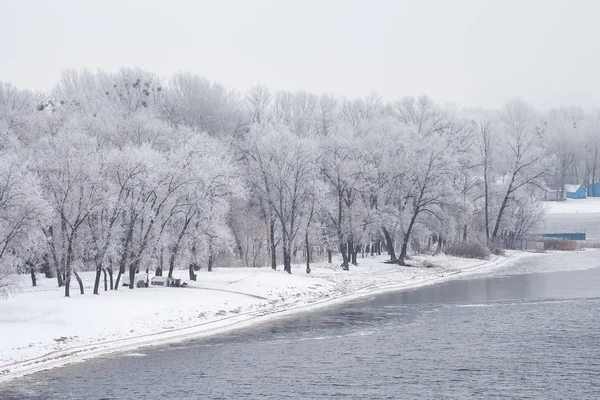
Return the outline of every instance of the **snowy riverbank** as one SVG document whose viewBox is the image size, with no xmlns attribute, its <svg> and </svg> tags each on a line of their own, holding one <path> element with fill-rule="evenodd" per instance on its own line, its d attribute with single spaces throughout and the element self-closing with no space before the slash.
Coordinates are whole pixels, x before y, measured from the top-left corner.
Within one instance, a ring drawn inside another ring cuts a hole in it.
<svg viewBox="0 0 600 400">
<path fill-rule="evenodd" d="M 600 213 L 600 197 L 590 197 L 583 199 L 566 199 L 565 201 L 557 202 L 545 202 L 546 212 L 548 214 L 573 214 L 577 213 L 586 214 L 596 214 Z"/>
<path fill-rule="evenodd" d="M 87 293 L 81 297 L 77 288 L 72 286 L 72 298 L 64 298 L 62 289 L 57 288 L 55 279 L 40 278 L 37 287 L 31 288 L 27 275 L 19 277 L 22 287 L 17 294 L 0 303 L 0 382 L 22 375 L 113 352 L 216 334 L 248 325 L 374 293 L 435 283 L 452 278 L 457 274 L 501 265 L 505 260 L 531 256 L 526 253 L 510 253 L 508 257 L 498 257 L 487 261 L 463 259 L 443 256 L 416 258 L 414 262 L 428 261 L 437 267 L 432 268 L 416 267 L 402 267 L 383 263 L 385 256 L 361 259 L 358 266 L 346 272 L 327 264 L 313 265 L 311 275 L 306 275 L 301 267 L 297 267 L 292 275 L 266 268 L 222 268 L 212 272 L 200 271 L 197 282 L 191 282 L 187 288 L 153 288 L 129 290 L 123 286 L 116 291 L 101 292 L 99 296 L 92 295 L 93 273 L 82 274 Z M 177 271 L 176 276 L 184 278 L 188 271 Z"/>
</svg>

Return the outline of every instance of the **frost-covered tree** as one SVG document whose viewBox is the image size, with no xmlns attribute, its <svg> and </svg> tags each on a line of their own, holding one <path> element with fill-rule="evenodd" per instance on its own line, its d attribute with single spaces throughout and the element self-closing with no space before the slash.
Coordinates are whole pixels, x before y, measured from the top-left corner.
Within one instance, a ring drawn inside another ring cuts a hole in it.
<svg viewBox="0 0 600 400">
<path fill-rule="evenodd" d="M 244 105 L 243 107 L 248 121 L 253 124 L 260 124 L 267 121 L 270 117 L 270 107 L 272 99 L 272 96 L 269 89 L 263 85 L 257 85 L 248 90 L 244 98 Z"/>
<path fill-rule="evenodd" d="M 316 175 L 316 147 L 314 141 L 294 135 L 283 126 L 261 126 L 255 125 L 247 136 L 246 158 L 252 183 L 260 197 L 266 204 L 278 220 L 281 230 L 284 271 L 291 273 L 292 252 L 298 233 L 302 228 L 301 219 L 307 211 L 306 206 L 311 197 L 311 192 Z"/>
<path fill-rule="evenodd" d="M 242 131 L 245 124 L 238 97 L 235 92 L 227 89 L 221 84 L 210 81 L 204 77 L 189 73 L 179 73 L 172 77 L 167 88 L 167 105 L 171 111 L 170 120 L 178 125 L 182 125 L 216 136 L 236 135 Z"/>
<path fill-rule="evenodd" d="M 500 126 L 502 138 L 499 148 L 501 156 L 505 160 L 501 183 L 499 189 L 499 204 L 495 214 L 491 238 L 495 238 L 500 235 L 504 216 L 510 201 L 514 200 L 517 192 L 528 186 L 542 186 L 545 178 L 551 170 L 552 160 L 543 144 L 544 137 L 537 115 L 531 106 L 520 100 L 515 100 L 505 106 L 500 116 Z"/>
<path fill-rule="evenodd" d="M 54 211 L 54 222 L 45 229 L 51 255 L 56 269 L 59 286 L 63 285 L 64 278 L 65 296 L 70 296 L 70 286 L 71 276 L 75 276 L 79 284 L 81 293 L 84 291 L 82 282 L 77 272 L 82 256 L 77 254 L 78 242 L 84 238 L 80 233 L 87 220 L 100 205 L 102 200 L 97 172 L 98 160 L 95 141 L 87 135 L 75 131 L 73 132 L 63 132 L 39 142 L 34 151 L 36 161 L 35 170 L 40 178 L 44 192 Z"/>
<path fill-rule="evenodd" d="M 543 123 L 546 141 L 545 146 L 555 155 L 555 159 L 557 163 L 555 166 L 556 174 L 550 182 L 552 189 L 557 190 L 560 194 L 562 199 L 565 194 L 565 185 L 569 183 L 569 176 L 576 162 L 580 135 L 579 131 L 583 130 L 584 114 L 582 109 L 575 107 L 563 107 L 558 110 L 554 109 L 549 112 L 548 116 Z"/>
<path fill-rule="evenodd" d="M 344 270 L 357 263 L 357 253 L 370 250 L 373 255 L 383 242 L 392 261 L 404 265 L 411 251 L 444 251 L 444 243 L 474 241 L 491 246 L 498 240 L 522 235 L 541 218 L 538 187 L 554 187 L 563 191 L 566 183 L 590 184 L 598 181 L 599 114 L 568 106 L 539 114 L 523 101 L 512 101 L 499 111 L 464 110 L 437 104 L 426 96 L 387 103 L 375 93 L 356 99 L 341 99 L 332 94 L 318 96 L 307 92 L 273 92 L 261 84 L 239 94 L 199 75 L 184 72 L 164 80 L 140 68 L 124 68 L 115 72 L 66 70 L 51 92 L 34 94 L 0 82 L 0 179 L 0 270 L 5 274 L 17 267 L 33 272 L 46 259 L 62 285 L 81 270 L 95 270 L 94 293 L 99 293 L 103 274 L 105 290 L 118 287 L 126 273 L 125 283 L 133 289 L 139 269 L 172 275 L 177 268 L 187 268 L 191 280 L 201 265 L 270 265 L 274 270 L 283 255 L 284 271 L 291 272 L 292 263 L 306 261 L 307 273 L 315 256 L 339 252 Z"/>
<path fill-rule="evenodd" d="M 342 257 L 342 268 L 348 271 L 351 260 L 347 253 L 354 251 L 352 238 L 355 231 L 355 225 L 356 219 L 353 220 L 352 215 L 356 209 L 358 197 L 363 186 L 362 176 L 358 166 L 361 162 L 358 153 L 360 142 L 358 138 L 339 131 L 321 138 L 320 142 L 322 154 L 320 158 L 320 164 L 321 174 L 328 190 L 328 195 L 322 202 L 321 206 L 328 217 L 328 221 L 337 240 L 338 249 Z"/>
<path fill-rule="evenodd" d="M 37 177 L 30 172 L 23 156 L 22 152 L 17 152 L 15 148 L 0 147 L 0 295 L 4 295 L 10 282 L 9 275 L 16 272 L 18 267 L 29 265 L 33 285 L 35 286 L 35 260 L 41 259 L 45 249 L 45 241 L 41 230 L 49 221 L 51 211 L 47 202 L 44 197 Z"/>
<path fill-rule="evenodd" d="M 443 207 L 449 205 L 453 196 L 451 183 L 461 168 L 461 161 L 466 155 L 472 143 L 473 125 L 450 114 L 425 96 L 417 99 L 406 98 L 394 104 L 391 114 L 409 133 L 411 144 L 406 156 L 411 169 L 406 178 L 399 203 L 400 212 L 407 217 L 402 229 L 402 243 L 398 263 L 404 266 L 413 229 L 420 223 L 420 218 L 426 214 L 440 223 L 445 223 Z"/>
<path fill-rule="evenodd" d="M 169 214 L 171 229 L 174 235 L 170 248 L 169 275 L 171 277 L 176 264 L 178 254 L 183 243 L 189 243 L 188 247 L 197 249 L 200 245 L 199 241 L 204 244 L 209 262 L 214 258 L 215 249 L 225 243 L 229 248 L 230 236 L 227 226 L 230 204 L 233 197 L 240 197 L 244 195 L 244 190 L 237 169 L 234 165 L 231 156 L 225 149 L 218 140 L 201 134 L 192 134 L 178 150 L 170 155 L 171 163 L 171 168 L 178 172 L 182 184 L 179 188 L 170 206 Z M 191 262 L 190 264 L 190 277 L 195 279 Z M 185 240 L 188 236 L 193 236 L 193 240 Z M 213 268 L 211 263 L 209 270 Z"/>
</svg>

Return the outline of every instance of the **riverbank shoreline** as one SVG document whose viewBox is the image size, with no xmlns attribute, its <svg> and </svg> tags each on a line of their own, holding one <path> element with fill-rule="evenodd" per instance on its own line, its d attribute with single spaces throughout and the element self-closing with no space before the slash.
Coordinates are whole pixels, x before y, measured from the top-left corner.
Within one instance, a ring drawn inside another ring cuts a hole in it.
<svg viewBox="0 0 600 400">
<path fill-rule="evenodd" d="M 443 282 L 478 271 L 491 270 L 507 262 L 535 255 L 531 253 L 509 252 L 506 257 L 494 257 L 487 261 L 440 256 L 415 257 L 414 263 L 433 264 L 434 268 L 416 267 L 402 267 L 383 263 L 385 256 L 359 260 L 359 266 L 346 273 L 329 265 L 315 265 L 311 274 L 307 275 L 299 268 L 291 275 L 265 268 L 223 268 L 210 273 L 199 273 L 198 282 L 191 282 L 188 288 L 157 288 L 101 292 L 100 296 L 72 294 L 72 298 L 63 298 L 61 289 L 50 287 L 55 281 L 42 279 L 38 288 L 28 288 L 0 304 L 0 326 L 8 335 L 0 346 L 0 383 L 37 372 L 100 356 L 211 336 L 290 316 L 301 313 L 387 292 L 411 289 Z M 85 275 L 84 280 L 89 287 L 94 277 Z M 179 276 L 184 276 L 185 271 L 178 271 Z"/>
</svg>

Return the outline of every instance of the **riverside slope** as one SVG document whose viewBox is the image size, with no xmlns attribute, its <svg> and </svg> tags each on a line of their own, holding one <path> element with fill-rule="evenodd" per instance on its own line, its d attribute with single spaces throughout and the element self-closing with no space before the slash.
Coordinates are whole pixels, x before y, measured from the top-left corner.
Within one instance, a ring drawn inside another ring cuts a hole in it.
<svg viewBox="0 0 600 400">
<path fill-rule="evenodd" d="M 506 257 L 495 257 L 487 261 L 449 257 L 445 255 L 414 257 L 413 264 L 432 263 L 435 267 L 402 267 L 384 263 L 386 256 L 364 258 L 348 272 L 335 268 L 330 264 L 313 264 L 311 275 L 306 275 L 301 267 L 295 268 L 293 275 L 265 268 L 223 268 L 210 272 L 200 271 L 197 281 L 184 288 L 151 288 L 130 290 L 124 287 L 95 296 L 90 294 L 94 273 L 82 273 L 87 294 L 79 295 L 78 288 L 72 287 L 72 298 L 64 298 L 54 279 L 39 279 L 37 288 L 28 287 L 27 276 L 18 276 L 22 289 L 0 304 L 0 382 L 24 375 L 105 354 L 211 335 L 303 311 L 375 293 L 436 283 L 466 272 L 499 266 L 507 260 L 531 256 L 533 254 L 512 252 Z M 187 271 L 176 271 L 175 275 L 184 278 Z"/>
</svg>

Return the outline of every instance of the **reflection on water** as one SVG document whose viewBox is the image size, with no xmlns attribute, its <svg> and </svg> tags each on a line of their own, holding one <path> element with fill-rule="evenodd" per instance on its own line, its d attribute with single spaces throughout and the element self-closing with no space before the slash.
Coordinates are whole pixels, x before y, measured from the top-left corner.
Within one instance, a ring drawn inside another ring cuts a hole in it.
<svg viewBox="0 0 600 400">
<path fill-rule="evenodd" d="M 461 399 L 470 398 L 598 399 L 600 370 L 600 267 L 600 251 L 567 254 L 559 253 L 530 259 L 500 270 L 501 276 L 477 276 L 413 290 L 386 294 L 257 326 L 247 330 L 214 338 L 136 351 L 146 357 L 113 356 L 38 374 L 16 381 L 0 389 L 0 398 L 13 399 L 139 399 L 191 398 L 206 399 L 231 399 L 342 398 L 371 399 L 388 398 Z M 577 270 L 567 271 L 569 262 L 577 264 Z"/>
</svg>

